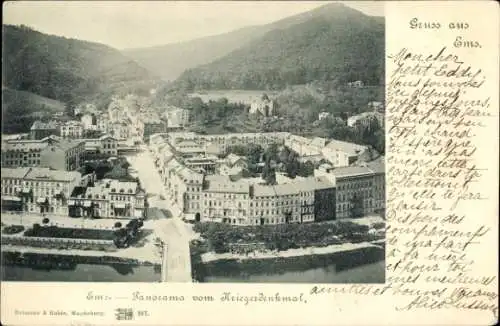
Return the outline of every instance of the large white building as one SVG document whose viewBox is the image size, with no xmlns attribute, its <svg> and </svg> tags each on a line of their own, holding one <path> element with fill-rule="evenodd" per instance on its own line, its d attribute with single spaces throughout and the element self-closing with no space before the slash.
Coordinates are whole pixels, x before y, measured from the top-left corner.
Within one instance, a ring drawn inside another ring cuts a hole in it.
<svg viewBox="0 0 500 326">
<path fill-rule="evenodd" d="M 327 144 L 320 150 L 324 158 L 328 161 L 335 167 L 343 167 L 351 165 L 358 160 L 359 157 L 364 153 L 369 150 L 368 146 L 351 143 L 342 141 L 334 140 L 329 140 Z"/>
<path fill-rule="evenodd" d="M 78 121 L 72 120 L 60 124 L 59 129 L 60 127 L 60 136 L 64 138 L 81 138 L 83 137 L 84 129 L 83 123 L 82 123 Z"/>
<path fill-rule="evenodd" d="M 28 212 L 39 213 L 50 213 L 60 215 L 68 215 L 68 206 L 67 202 L 74 188 L 86 183 L 85 179 L 77 172 L 54 170 L 47 168 L 18 168 L 14 169 L 2 168 L 2 206 L 5 208 L 11 208 Z"/>
<path fill-rule="evenodd" d="M 109 179 L 104 179 L 90 187 L 83 186 L 74 188 L 68 201 L 69 215 L 73 217 L 79 217 L 83 216 L 97 218 L 129 219 L 138 218 L 144 218 L 146 215 L 146 194 L 139 186 L 137 182 L 126 182 Z"/>
<path fill-rule="evenodd" d="M 167 127 L 170 128 L 182 128 L 188 125 L 190 116 L 190 111 L 185 109 L 174 107 L 170 107 L 164 112 L 164 116 L 167 120 Z"/>
</svg>

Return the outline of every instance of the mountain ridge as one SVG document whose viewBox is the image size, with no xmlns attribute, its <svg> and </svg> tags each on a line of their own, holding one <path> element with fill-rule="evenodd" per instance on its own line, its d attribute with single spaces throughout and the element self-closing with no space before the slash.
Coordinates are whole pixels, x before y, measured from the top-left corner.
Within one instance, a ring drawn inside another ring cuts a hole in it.
<svg viewBox="0 0 500 326">
<path fill-rule="evenodd" d="M 132 87 L 136 84 L 157 82 L 159 79 L 132 59 L 124 55 L 118 50 L 104 44 L 42 33 L 26 26 L 3 25 L 3 67 L 2 84 L 12 89 L 31 92 L 49 98 L 66 102 L 73 102 L 86 99 L 102 92 L 111 92 L 124 87 Z"/>
<path fill-rule="evenodd" d="M 316 80 L 336 80 L 341 84 L 360 79 L 367 85 L 383 85 L 384 79 L 385 26 L 382 19 L 367 15 L 341 4 L 329 4 L 295 16 L 273 23 L 274 28 L 262 36 L 210 63 L 186 70 L 174 83 L 178 87 L 190 90 L 195 89 L 281 89 L 289 85 L 304 84 Z"/>
<path fill-rule="evenodd" d="M 277 29 L 285 29 L 305 21 L 315 16 L 328 15 L 328 11 L 342 11 L 344 15 L 356 16 L 361 14 L 367 17 L 371 17 L 375 20 L 383 19 L 383 17 L 375 16 L 367 16 L 356 10 L 342 4 L 334 3 L 329 3 L 305 12 L 290 16 L 267 24 L 247 26 L 236 30 L 220 34 L 198 38 L 192 40 L 155 46 L 126 49 L 122 50 L 125 54 L 129 55 L 145 67 L 156 72 L 166 80 L 173 81 L 182 74 L 185 70 L 190 69 L 213 62 L 259 38 L 271 31 Z"/>
</svg>

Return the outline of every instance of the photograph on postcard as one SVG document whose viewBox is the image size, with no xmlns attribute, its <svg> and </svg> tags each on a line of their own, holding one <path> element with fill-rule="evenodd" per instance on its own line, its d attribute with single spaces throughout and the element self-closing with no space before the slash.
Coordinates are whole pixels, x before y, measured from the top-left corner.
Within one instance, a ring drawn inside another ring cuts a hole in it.
<svg viewBox="0 0 500 326">
<path fill-rule="evenodd" d="M 217 2 L 150 2 L 146 11 L 139 2 L 95 2 L 90 6 L 82 2 L 11 2 L 3 23 L 2 150 L 1 281 L 102 282 L 345 283 L 385 283 L 385 23 L 383 2 Z"/>
</svg>

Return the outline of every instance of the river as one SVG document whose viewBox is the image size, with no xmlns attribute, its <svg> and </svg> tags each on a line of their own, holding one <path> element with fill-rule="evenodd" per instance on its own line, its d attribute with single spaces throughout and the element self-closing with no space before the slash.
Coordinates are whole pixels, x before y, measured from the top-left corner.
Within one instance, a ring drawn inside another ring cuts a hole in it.
<svg viewBox="0 0 500 326">
<path fill-rule="evenodd" d="M 115 257 L 107 257 L 59 255 L 11 252 L 2 252 L 1 281 L 36 281 L 40 282 L 44 281 L 55 282 L 156 282 L 160 281 L 161 275 L 161 269 L 160 265 L 147 264 L 142 264 L 134 260 Z"/>
<path fill-rule="evenodd" d="M 219 261 L 206 264 L 200 263 L 194 264 L 195 278 L 200 282 L 215 282 L 238 283 L 242 282 L 269 283 L 385 283 L 385 251 L 377 248 L 366 248 L 361 250 L 324 255 L 308 256 L 289 258 L 253 260 L 243 261 Z"/>
<path fill-rule="evenodd" d="M 117 270 L 116 266 L 92 264 L 78 264 L 75 268 L 70 270 L 48 269 L 41 269 L 25 266 L 2 266 L 1 271 L 2 277 L 2 281 L 23 281 L 46 282 L 159 282 L 161 274 L 159 271 L 155 271 L 155 266 L 124 266 L 121 271 Z"/>
<path fill-rule="evenodd" d="M 235 283 L 244 282 L 267 283 L 385 283 L 385 257 L 384 250 L 372 248 L 366 248 L 360 250 L 324 255 L 308 256 L 289 258 L 250 260 L 241 262 L 233 260 L 217 261 L 206 264 L 199 262 L 193 263 L 194 277 L 198 282 L 216 282 Z M 81 263 L 59 258 L 51 260 L 49 265 L 31 260 L 29 264 L 6 264 L 1 266 L 1 281 L 94 282 L 158 282 L 161 277 L 160 266 L 119 263 L 104 263 L 100 264 L 87 259 Z M 44 256 L 42 262 L 48 262 Z"/>
</svg>

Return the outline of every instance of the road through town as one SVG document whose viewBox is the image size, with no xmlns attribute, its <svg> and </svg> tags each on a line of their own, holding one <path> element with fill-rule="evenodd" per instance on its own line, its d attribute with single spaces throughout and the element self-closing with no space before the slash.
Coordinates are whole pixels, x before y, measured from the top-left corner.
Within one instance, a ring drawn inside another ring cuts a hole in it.
<svg viewBox="0 0 500 326">
<path fill-rule="evenodd" d="M 155 208 L 168 210 L 172 213 L 173 217 L 168 219 L 164 219 L 156 223 L 157 227 L 155 231 L 165 244 L 164 249 L 162 263 L 162 281 L 167 282 L 191 282 L 191 265 L 189 247 L 190 235 L 189 228 L 181 219 L 181 212 L 178 207 L 171 205 L 167 200 L 159 197 L 167 198 L 163 186 L 161 178 L 154 163 L 154 158 L 148 149 L 143 147 L 140 152 L 135 155 L 128 158 L 133 168 L 138 171 L 138 175 L 142 185 L 148 194 L 153 194 L 148 198 L 150 207 Z"/>
</svg>

